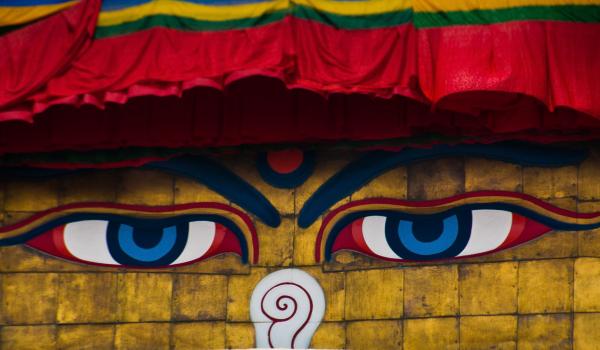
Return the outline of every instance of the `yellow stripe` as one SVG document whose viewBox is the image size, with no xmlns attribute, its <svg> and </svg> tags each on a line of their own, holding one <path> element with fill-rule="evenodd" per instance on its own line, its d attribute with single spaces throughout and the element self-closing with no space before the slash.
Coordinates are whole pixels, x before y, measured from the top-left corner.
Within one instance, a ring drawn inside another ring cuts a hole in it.
<svg viewBox="0 0 600 350">
<path fill-rule="evenodd" d="M 531 6 L 550 6 L 573 5 L 600 5 L 600 0 L 514 0 L 413 0 L 413 7 L 415 12 L 438 12 L 461 11 L 486 10 L 502 9 Z"/>
<path fill-rule="evenodd" d="M 24 24 L 49 15 L 77 4 L 78 0 L 68 2 L 59 4 L 49 5 L 25 6 L 8 7 L 0 6 L 0 26 L 4 26 Z"/>
<path fill-rule="evenodd" d="M 490 196 L 484 198 L 476 197 L 466 198 L 437 206 L 425 207 L 419 207 L 389 204 L 367 204 L 348 208 L 337 213 L 328 223 L 323 232 L 322 249 L 331 230 L 339 221 L 348 215 L 357 212 L 363 211 L 386 210 L 401 210 L 402 212 L 420 214 L 432 214 L 441 212 L 448 209 L 468 204 L 495 203 L 514 204 L 550 218 L 563 222 L 573 224 L 591 224 L 600 222 L 600 217 L 592 218 L 588 219 L 567 217 L 554 212 L 550 211 L 531 202 L 518 198 L 500 196 L 494 197 Z"/>
<path fill-rule="evenodd" d="M 340 15 L 355 16 L 373 15 L 391 12 L 395 12 L 412 8 L 412 0 L 383 0 L 343 1 L 319 0 L 291 0 L 292 3 L 295 4 L 313 8 L 317 10 Z"/>
<path fill-rule="evenodd" d="M 248 4 L 236 5 L 225 5 L 219 6 L 198 4 L 175 0 L 156 0 L 142 5 L 111 11 L 104 11 L 100 13 L 98 22 L 99 26 L 110 26 L 139 20 L 145 17 L 156 15 L 163 15 L 181 17 L 205 21 L 214 21 L 214 22 L 258 17 L 267 13 L 291 9 L 295 4 L 313 8 L 317 10 L 340 15 L 354 16 L 379 14 L 409 9 L 411 5 L 411 0 L 373 0 L 353 1 L 309 0 L 278 0 Z"/>
<path fill-rule="evenodd" d="M 125 215 L 136 218 L 145 218 L 152 219 L 169 218 L 178 215 L 204 214 L 213 215 L 217 215 L 229 219 L 238 227 L 245 237 L 248 243 L 249 258 L 251 261 L 254 254 L 252 243 L 253 239 L 248 226 L 244 220 L 236 214 L 229 211 L 216 208 L 193 208 L 174 211 L 162 212 L 148 212 L 136 210 L 97 207 L 81 208 L 74 208 L 60 211 L 49 214 L 31 222 L 24 226 L 10 231 L 0 232 L 0 238 L 4 239 L 18 236 L 23 234 L 52 220 L 71 214 L 78 213 L 97 213 L 117 215 Z"/>
<path fill-rule="evenodd" d="M 216 22 L 246 18 L 258 17 L 266 13 L 287 9 L 289 6 L 289 0 L 280 0 L 251 4 L 247 4 L 232 6 L 209 6 L 201 4 L 197 4 L 174 0 L 154 0 L 154 1 L 141 5 L 113 11 L 104 11 L 99 14 L 98 26 L 109 26 L 136 21 L 148 16 L 157 15 L 165 15 L 189 18 L 199 20 Z"/>
</svg>

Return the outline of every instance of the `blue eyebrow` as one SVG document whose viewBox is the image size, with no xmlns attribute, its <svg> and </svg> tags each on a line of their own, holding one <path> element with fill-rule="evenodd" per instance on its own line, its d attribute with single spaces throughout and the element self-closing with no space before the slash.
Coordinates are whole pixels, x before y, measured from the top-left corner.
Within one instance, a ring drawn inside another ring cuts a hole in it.
<svg viewBox="0 0 600 350">
<path fill-rule="evenodd" d="M 142 166 L 143 168 L 156 169 L 192 179 L 197 181 L 253 214 L 269 226 L 278 227 L 281 221 L 278 211 L 268 200 L 264 195 L 253 187 L 247 182 L 222 165 L 208 158 L 199 156 L 182 156 L 168 160 L 148 163 Z M 77 170 L 61 169 L 26 168 L 3 168 L 0 173 L 5 176 L 13 176 L 33 178 L 49 177 L 68 174 L 83 173 L 98 170 L 90 169 L 81 169 Z"/>
<path fill-rule="evenodd" d="M 278 227 L 281 221 L 278 211 L 268 200 L 264 195 L 249 184 L 244 180 L 220 164 L 207 158 L 201 158 L 197 156 L 183 156 L 164 161 L 148 163 L 143 167 L 158 169 L 193 179 L 204 184 L 211 189 L 257 216 L 266 224 L 272 227 Z"/>
<path fill-rule="evenodd" d="M 307 228 L 324 212 L 341 199 L 348 196 L 381 174 L 396 167 L 410 164 L 419 161 L 455 156 L 465 156 L 480 157 L 508 162 L 523 166 L 556 167 L 578 164 L 587 157 L 587 151 L 583 149 L 568 149 L 520 143 L 497 143 L 499 144 L 482 145 L 478 144 L 449 146 L 445 145 L 439 145 L 424 149 L 406 149 L 400 152 L 378 151 L 368 152 L 358 159 L 352 162 L 326 181 L 305 203 L 298 216 L 298 223 L 300 227 Z"/>
</svg>

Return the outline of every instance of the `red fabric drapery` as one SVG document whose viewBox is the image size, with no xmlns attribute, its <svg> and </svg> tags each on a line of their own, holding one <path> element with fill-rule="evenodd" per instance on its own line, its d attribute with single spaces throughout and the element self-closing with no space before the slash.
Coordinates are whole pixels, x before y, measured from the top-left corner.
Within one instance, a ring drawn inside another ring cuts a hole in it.
<svg viewBox="0 0 600 350">
<path fill-rule="evenodd" d="M 515 21 L 485 25 L 462 25 L 416 29 L 412 23 L 375 29 L 340 29 L 320 22 L 290 16 L 270 24 L 245 29 L 193 32 L 158 27 L 129 34 L 92 39 L 99 1 L 86 0 L 68 10 L 0 38 L 8 54 L 0 58 L 0 153 L 36 152 L 69 149 L 117 148 L 125 146 L 210 147 L 279 142 L 307 142 L 353 140 L 376 140 L 434 134 L 449 137 L 467 137 L 489 142 L 500 139 L 519 139 L 543 142 L 596 138 L 600 130 L 600 24 L 552 21 Z"/>
</svg>

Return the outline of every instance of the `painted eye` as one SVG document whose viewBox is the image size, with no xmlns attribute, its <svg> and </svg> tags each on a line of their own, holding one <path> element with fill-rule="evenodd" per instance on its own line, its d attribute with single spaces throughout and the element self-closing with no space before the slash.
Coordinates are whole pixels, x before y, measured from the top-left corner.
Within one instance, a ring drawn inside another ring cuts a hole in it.
<svg viewBox="0 0 600 350">
<path fill-rule="evenodd" d="M 224 253 L 233 253 L 243 257 L 243 237 L 235 233 L 233 229 L 221 223 L 207 220 L 178 220 L 168 223 L 146 220 L 86 220 L 70 222 L 52 229 L 27 241 L 27 245 L 48 254 L 69 260 L 95 265 L 152 268 L 183 265 L 191 263 Z"/>
<path fill-rule="evenodd" d="M 424 215 L 417 215 L 391 211 L 371 213 L 356 213 L 349 218 L 340 222 L 339 230 L 333 231 L 327 244 L 326 252 L 327 258 L 340 250 L 352 250 L 380 259 L 396 261 L 426 261 L 479 255 L 505 249 L 530 240 L 552 230 L 547 226 L 507 210 L 456 208 L 443 213 Z"/>
</svg>

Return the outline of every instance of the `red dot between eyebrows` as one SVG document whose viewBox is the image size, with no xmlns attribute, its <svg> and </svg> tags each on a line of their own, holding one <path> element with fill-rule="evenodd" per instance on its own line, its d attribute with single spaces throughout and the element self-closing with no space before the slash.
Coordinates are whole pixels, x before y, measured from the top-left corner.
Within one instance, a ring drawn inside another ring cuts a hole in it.
<svg viewBox="0 0 600 350">
<path fill-rule="evenodd" d="M 304 160 L 304 153 L 302 150 L 294 148 L 295 149 L 289 149 L 278 151 L 272 151 L 267 153 L 267 161 L 272 170 L 278 173 L 283 174 L 288 174 L 293 172 L 299 168 L 302 164 Z"/>
</svg>

